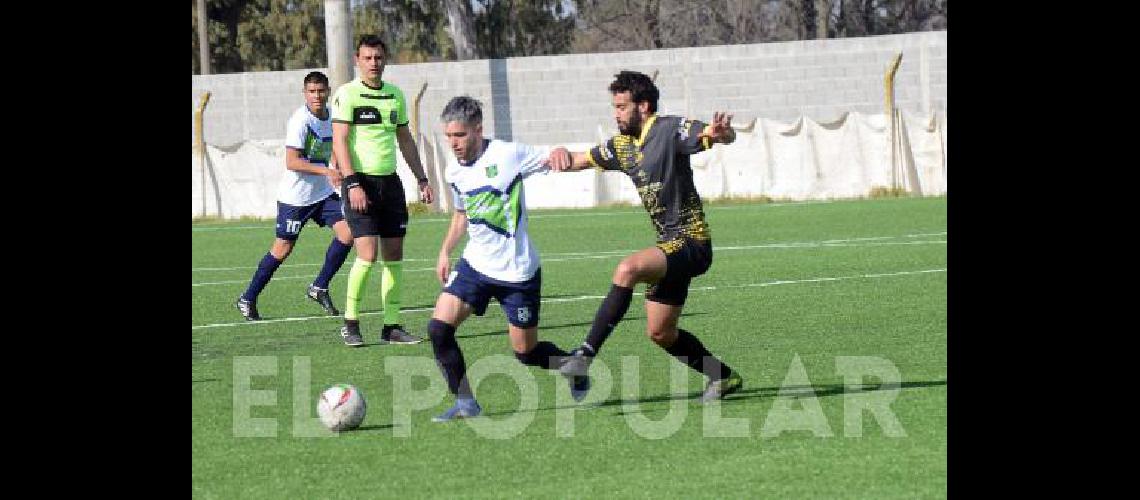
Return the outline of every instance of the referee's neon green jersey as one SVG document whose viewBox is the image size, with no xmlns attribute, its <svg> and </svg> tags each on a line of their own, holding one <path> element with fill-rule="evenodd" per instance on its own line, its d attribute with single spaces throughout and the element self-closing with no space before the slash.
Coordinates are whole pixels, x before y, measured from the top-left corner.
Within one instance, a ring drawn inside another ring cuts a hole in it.
<svg viewBox="0 0 1140 500">
<path fill-rule="evenodd" d="M 333 123 L 349 123 L 348 148 L 354 172 L 373 175 L 386 175 L 395 173 L 397 164 L 396 156 L 397 152 L 396 132 L 397 126 L 408 125 L 405 98 L 402 90 L 388 82 L 383 82 L 379 88 L 371 87 L 360 79 L 356 79 L 339 87 L 330 101 Z"/>
</svg>

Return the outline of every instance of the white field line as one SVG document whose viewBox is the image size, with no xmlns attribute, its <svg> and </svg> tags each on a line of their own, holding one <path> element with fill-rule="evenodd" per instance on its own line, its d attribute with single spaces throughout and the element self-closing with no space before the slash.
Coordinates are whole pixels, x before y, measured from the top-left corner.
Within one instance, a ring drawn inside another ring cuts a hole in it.
<svg viewBox="0 0 1140 500">
<path fill-rule="evenodd" d="M 777 203 L 766 204 L 715 206 L 704 207 L 704 211 L 737 210 L 755 208 L 772 208 L 833 203 L 829 200 Z M 605 212 L 593 212 L 558 214 L 529 214 L 528 218 L 535 219 L 573 217 L 582 217 L 635 214 L 645 214 L 644 210 L 633 209 L 629 210 Z M 272 229 L 274 225 L 259 225 L 257 226 L 234 226 L 212 227 L 192 227 L 192 232 L 203 232 L 250 229 Z M 418 218 L 409 220 L 411 224 L 448 222 L 451 218 Z"/>
<path fill-rule="evenodd" d="M 918 240 L 920 241 L 898 242 L 839 243 L 796 243 L 737 246 L 715 247 L 715 251 L 725 251 L 767 249 L 824 248 L 831 247 L 860 247 L 939 244 L 947 244 L 946 240 Z M 561 262 L 596 259 L 605 259 L 623 256 L 633 252 L 631 249 L 626 251 L 600 252 L 596 254 L 559 258 L 542 258 L 541 263 Z M 241 284 L 248 284 L 250 279 L 192 283 L 192 288 L 196 287 Z M 273 280 L 294 280 L 313 279 L 312 274 L 302 276 L 290 276 L 274 277 Z M 405 269 L 404 272 L 425 272 L 434 271 L 435 267 L 424 267 L 420 268 Z"/>
<path fill-rule="evenodd" d="M 946 268 L 855 275 L 834 277 L 825 277 L 791 280 L 781 280 L 757 283 L 696 287 L 689 289 L 693 291 L 712 291 L 742 288 L 762 287 L 793 284 L 840 281 L 856 279 L 869 279 L 946 272 Z M 326 316 L 309 316 L 305 317 L 292 317 L 264 320 L 252 322 L 246 321 L 231 323 L 218 323 L 192 326 L 192 330 L 278 323 L 285 322 L 331 319 L 338 318 Z M 603 299 L 602 295 L 581 295 L 583 296 L 542 299 L 543 304 Z M 423 308 L 410 308 L 402 309 L 401 313 L 416 313 L 433 311 L 433 306 Z M 382 311 L 361 313 L 360 316 L 382 315 Z M 644 295 L 639 292 L 633 295 Z"/>
<path fill-rule="evenodd" d="M 904 238 L 915 238 L 937 236 L 945 236 L 947 231 L 936 233 L 911 234 L 898 236 L 881 236 L 846 239 L 837 239 L 814 242 L 799 242 L 777 243 L 743 246 L 714 246 L 714 251 L 762 248 L 791 248 L 825 246 L 844 246 L 838 243 Z M 560 257 L 567 257 L 584 256 L 588 258 L 601 258 L 614 255 L 626 255 L 641 249 L 629 249 L 625 250 L 617 250 L 588 252 L 540 253 L 543 262 L 557 262 Z M 211 267 L 193 268 L 192 272 L 253 271 L 257 266 L 240 266 L 238 267 Z M 319 267 L 324 263 L 302 263 L 298 264 L 282 264 L 279 268 L 304 267 Z M 412 258 L 405 258 L 402 262 L 434 262 L 434 259 Z"/>
</svg>

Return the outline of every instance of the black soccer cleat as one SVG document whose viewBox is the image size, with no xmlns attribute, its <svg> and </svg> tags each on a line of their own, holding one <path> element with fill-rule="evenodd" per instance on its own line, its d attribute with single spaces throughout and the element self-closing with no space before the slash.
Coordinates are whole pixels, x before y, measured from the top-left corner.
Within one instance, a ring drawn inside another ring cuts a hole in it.
<svg viewBox="0 0 1140 500">
<path fill-rule="evenodd" d="M 380 344 L 403 344 L 408 345 L 421 343 L 424 340 L 418 336 L 410 334 L 405 331 L 402 325 L 385 325 L 382 330 L 380 338 Z"/>
<path fill-rule="evenodd" d="M 359 322 L 355 320 L 346 320 L 344 325 L 341 327 L 340 332 L 343 341 L 347 346 L 354 347 L 364 346 L 363 336 L 360 333 Z"/>
<path fill-rule="evenodd" d="M 305 295 L 310 299 L 318 303 L 326 312 L 329 316 L 338 316 L 341 314 L 333 304 L 327 289 L 323 289 L 310 285 Z"/>
<path fill-rule="evenodd" d="M 235 306 L 247 321 L 255 321 L 262 320 L 256 306 L 256 302 L 248 301 L 242 297 L 239 297 L 235 303 Z"/>
</svg>

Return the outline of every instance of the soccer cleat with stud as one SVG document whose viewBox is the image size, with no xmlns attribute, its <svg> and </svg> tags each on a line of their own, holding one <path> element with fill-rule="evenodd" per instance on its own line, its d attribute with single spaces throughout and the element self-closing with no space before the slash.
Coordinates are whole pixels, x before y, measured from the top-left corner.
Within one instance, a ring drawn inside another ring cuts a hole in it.
<svg viewBox="0 0 1140 500">
<path fill-rule="evenodd" d="M 483 410 L 475 399 L 460 399 L 450 408 L 442 414 L 432 418 L 432 422 L 446 422 L 464 418 L 471 418 L 479 416 Z"/>
<path fill-rule="evenodd" d="M 341 327 L 340 331 L 344 344 L 351 347 L 358 347 L 364 345 L 363 337 L 360 333 L 359 323 L 355 321 L 347 322 Z"/>
<path fill-rule="evenodd" d="M 709 403 L 713 401 L 722 399 L 729 394 L 733 393 L 741 389 L 743 384 L 742 376 L 734 372 L 730 375 L 722 379 L 711 381 L 708 383 L 704 392 L 700 399 L 701 403 Z"/>
<path fill-rule="evenodd" d="M 407 333 L 404 329 L 402 325 L 385 325 L 381 331 L 380 344 L 399 344 L 404 345 L 419 344 L 424 340 L 420 337 Z"/>
<path fill-rule="evenodd" d="M 334 305 L 327 289 L 323 289 L 310 285 L 306 293 L 306 296 L 320 305 L 329 316 L 338 316 L 341 314 Z"/>
<path fill-rule="evenodd" d="M 240 296 L 235 303 L 235 306 L 247 321 L 255 321 L 262 320 L 256 306 L 256 302 L 248 301 Z"/>
</svg>

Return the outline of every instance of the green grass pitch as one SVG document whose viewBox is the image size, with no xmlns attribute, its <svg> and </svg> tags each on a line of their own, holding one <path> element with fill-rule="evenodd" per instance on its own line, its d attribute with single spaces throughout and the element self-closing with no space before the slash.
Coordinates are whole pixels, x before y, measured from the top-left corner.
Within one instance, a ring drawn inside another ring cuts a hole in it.
<svg viewBox="0 0 1140 500">
<path fill-rule="evenodd" d="M 195 498 L 521 497 L 934 498 L 946 497 L 947 235 L 946 197 L 769 204 L 706 204 L 716 256 L 708 273 L 694 280 L 681 324 L 745 378 L 744 390 L 710 409 L 692 400 L 705 383 L 645 338 L 643 285 L 593 368 L 610 373 L 613 383 L 608 393 L 597 387 L 586 406 L 568 405 L 565 382 L 543 369 L 510 367 L 535 383 L 536 392 L 503 373 L 490 373 L 475 389 L 485 413 L 480 422 L 432 423 L 429 418 L 450 406 L 450 398 L 426 400 L 431 407 L 409 411 L 394 407 L 399 386 L 428 396 L 443 385 L 438 371 L 414 376 L 385 371 L 386 364 L 432 360 L 431 345 L 376 346 L 380 325 L 379 273 L 372 273 L 362 308 L 366 348 L 344 347 L 337 332 L 342 320 L 327 316 L 302 294 L 318 270 L 332 232 L 309 223 L 294 251 L 258 300 L 264 322 L 246 323 L 232 306 L 273 239 L 272 221 L 201 222 L 192 224 L 192 491 Z M 568 349 L 581 342 L 621 257 L 653 244 L 652 224 L 640 206 L 583 210 L 532 210 L 530 231 L 543 260 L 543 302 L 539 336 Z M 413 216 L 405 246 L 403 320 L 412 333 L 423 335 L 440 286 L 432 271 L 446 224 L 446 215 Z M 314 418 L 318 392 L 337 382 L 359 386 L 370 406 L 361 429 L 329 437 L 295 436 L 294 393 L 303 418 Z M 484 317 L 471 317 L 457 332 L 469 366 L 511 355 L 503 312 L 493 302 Z M 887 386 L 872 374 L 852 384 L 852 359 L 894 372 L 900 377 Z M 343 310 L 346 278 L 354 253 L 331 283 L 333 299 Z M 275 437 L 243 437 L 250 418 L 266 422 Z M 245 386 L 272 400 L 247 408 Z M 268 373 L 243 379 L 252 363 L 268 363 Z M 511 437 L 495 440 L 487 429 L 510 429 Z M 859 407 L 878 400 L 888 416 Z"/>
</svg>

